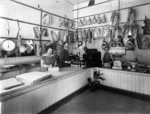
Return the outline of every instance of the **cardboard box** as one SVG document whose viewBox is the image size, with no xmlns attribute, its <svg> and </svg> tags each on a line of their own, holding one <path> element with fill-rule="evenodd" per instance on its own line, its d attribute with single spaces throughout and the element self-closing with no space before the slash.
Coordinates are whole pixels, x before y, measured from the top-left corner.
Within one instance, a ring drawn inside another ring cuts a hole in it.
<svg viewBox="0 0 150 114">
<path fill-rule="evenodd" d="M 49 66 L 48 71 L 53 71 L 58 72 L 59 71 L 59 67 L 50 67 Z"/>
</svg>

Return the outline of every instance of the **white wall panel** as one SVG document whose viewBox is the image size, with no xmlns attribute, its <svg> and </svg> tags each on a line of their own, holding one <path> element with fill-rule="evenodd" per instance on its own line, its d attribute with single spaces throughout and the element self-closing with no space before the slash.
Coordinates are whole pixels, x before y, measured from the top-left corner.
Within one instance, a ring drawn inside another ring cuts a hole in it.
<svg viewBox="0 0 150 114">
<path fill-rule="evenodd" d="M 16 0 L 19 2 L 32 6 L 38 8 L 38 6 L 39 4 L 41 8 L 45 11 L 46 11 L 59 15 L 63 16 L 66 15 L 68 15 L 66 16 L 70 18 L 73 19 L 73 15 L 72 11 L 73 9 L 73 5 L 72 5 L 64 0 L 60 0 L 60 2 L 58 3 L 56 3 L 56 0 Z"/>
<path fill-rule="evenodd" d="M 101 83 L 103 85 L 107 86 L 121 89 L 130 91 L 144 94 L 150 95 L 150 88 L 149 90 L 150 84 L 150 78 L 149 74 L 145 74 L 133 72 L 124 71 L 112 70 L 100 68 L 100 72 L 103 73 L 102 77 L 106 79 L 106 80 Z"/>
<path fill-rule="evenodd" d="M 116 0 L 111 1 L 113 2 L 107 2 L 103 4 L 97 5 L 90 7 L 78 10 L 78 18 L 79 17 L 81 17 L 95 14 L 100 13 L 101 13 L 113 10 L 117 10 L 118 8 L 118 1 Z M 77 10 L 75 11 L 74 12 L 74 18 L 77 18 Z"/>
<path fill-rule="evenodd" d="M 3 4 L 5 7 L 4 6 L 5 10 L 4 8 L 5 13 L 4 11 L 3 15 L 0 15 L 1 16 L 10 18 L 17 19 L 30 22 L 36 23 L 40 23 L 40 12 L 31 8 L 15 3 L 11 1 L 6 1 L 5 4 Z"/>
<path fill-rule="evenodd" d="M 121 8 L 131 7 L 134 6 L 142 4 L 149 3 L 150 1 L 148 0 L 120 0 L 120 4 Z"/>
</svg>

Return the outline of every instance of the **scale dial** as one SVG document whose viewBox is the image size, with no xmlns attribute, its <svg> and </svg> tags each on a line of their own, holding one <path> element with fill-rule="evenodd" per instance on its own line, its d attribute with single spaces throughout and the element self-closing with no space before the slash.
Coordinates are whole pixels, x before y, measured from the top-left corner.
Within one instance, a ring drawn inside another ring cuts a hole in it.
<svg viewBox="0 0 150 114">
<path fill-rule="evenodd" d="M 14 42 L 10 40 L 5 40 L 2 45 L 2 48 L 6 51 L 13 51 L 14 50 L 16 46 Z"/>
</svg>

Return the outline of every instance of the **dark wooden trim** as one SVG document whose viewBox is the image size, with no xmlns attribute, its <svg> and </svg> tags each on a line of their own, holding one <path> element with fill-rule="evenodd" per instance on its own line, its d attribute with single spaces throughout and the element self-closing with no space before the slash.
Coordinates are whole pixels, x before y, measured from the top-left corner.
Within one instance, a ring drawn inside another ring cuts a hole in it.
<svg viewBox="0 0 150 114">
<path fill-rule="evenodd" d="M 41 9 L 35 7 L 22 3 L 15 0 L 9 0 L 11 1 L 18 4 L 31 8 L 36 10 L 41 11 Z M 57 17 L 60 17 L 65 19 L 65 17 L 51 13 L 46 11 L 42 10 L 43 12 L 53 15 Z M 76 22 L 76 21 L 69 19 L 70 20 Z"/>
<path fill-rule="evenodd" d="M 126 96 L 138 99 L 145 101 L 150 102 L 150 95 L 148 95 L 144 94 L 131 91 L 121 89 L 117 88 L 110 87 L 102 85 L 101 88 L 103 90 L 115 93 Z"/>
<path fill-rule="evenodd" d="M 9 17 L 4 17 L 0 16 L 1 19 L 4 19 L 12 21 L 19 21 L 17 22 L 28 24 L 33 25 L 40 26 L 40 24 L 33 23 L 20 20 L 16 19 L 8 18 Z"/>
<path fill-rule="evenodd" d="M 0 36 L 1 39 L 6 39 L 17 40 L 17 38 L 15 37 L 4 37 Z M 36 41 L 40 41 L 40 39 L 37 38 L 37 39 L 23 38 L 21 39 L 24 40 L 31 40 Z M 47 40 L 41 39 L 42 42 L 43 41 L 49 41 L 51 40 Z"/>
<path fill-rule="evenodd" d="M 43 18 L 42 20 L 43 12 L 41 9 L 40 12 L 41 10 L 40 15 L 40 31 L 41 31 L 40 36 L 40 40 L 39 44 L 40 42 L 39 48 L 41 48 L 41 52 L 40 50 L 39 55 L 42 55 L 43 50 L 42 47 L 42 41 L 41 43 L 42 37 L 42 33 L 43 25 L 42 27 Z"/>
<path fill-rule="evenodd" d="M 97 5 L 103 4 L 114 0 L 108 0 L 106 1 L 95 4 L 91 6 L 88 6 L 76 9 L 72 10 L 73 11 L 74 11 L 87 8 Z"/>
<path fill-rule="evenodd" d="M 49 114 L 53 112 L 63 105 L 64 104 L 68 102 L 75 97 L 82 93 L 86 90 L 88 89 L 88 85 L 85 86 L 71 94 L 59 101 L 49 107 L 42 111 L 37 114 L 45 114 L 47 111 Z"/>
<path fill-rule="evenodd" d="M 44 27 L 54 29 L 65 31 L 67 30 L 59 28 L 53 27 L 51 27 L 43 25 L 41 26 Z M 74 31 L 70 31 L 68 32 L 72 32 Z"/>
<path fill-rule="evenodd" d="M 79 17 L 78 18 L 78 19 L 92 16 L 102 14 L 110 13 L 116 11 L 118 11 L 118 9 L 114 10 L 113 10 L 100 13 L 90 15 Z M 134 6 L 123 8 L 119 9 L 121 10 L 119 11 L 124 10 L 131 8 L 134 8 L 146 5 L 149 5 L 150 3 L 150 2 L 148 3 L 146 3 Z M 74 18 L 75 21 L 77 18 Z"/>
</svg>

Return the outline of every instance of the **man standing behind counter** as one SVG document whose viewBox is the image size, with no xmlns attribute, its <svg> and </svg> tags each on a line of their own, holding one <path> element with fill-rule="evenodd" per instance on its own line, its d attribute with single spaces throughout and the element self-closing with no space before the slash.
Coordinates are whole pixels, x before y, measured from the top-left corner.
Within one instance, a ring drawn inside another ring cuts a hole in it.
<svg viewBox="0 0 150 114">
<path fill-rule="evenodd" d="M 66 45 L 65 43 L 63 47 L 60 51 L 59 56 L 59 67 L 63 67 L 70 66 L 65 62 L 69 60 L 69 56 L 68 47 L 68 43 L 66 43 Z"/>
</svg>

